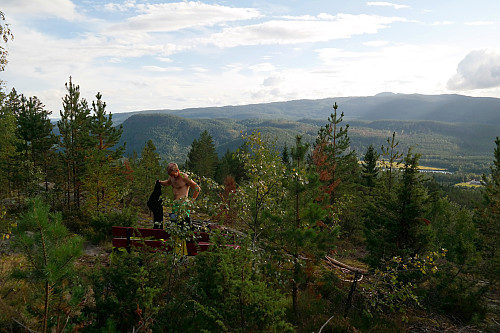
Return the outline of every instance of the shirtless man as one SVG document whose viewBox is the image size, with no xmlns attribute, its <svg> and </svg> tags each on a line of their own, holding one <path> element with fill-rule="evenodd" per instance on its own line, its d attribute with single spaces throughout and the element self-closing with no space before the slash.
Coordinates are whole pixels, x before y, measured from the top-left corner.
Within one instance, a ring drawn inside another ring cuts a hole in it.
<svg viewBox="0 0 500 333">
<path fill-rule="evenodd" d="M 192 198 L 193 202 L 197 198 L 201 189 L 199 185 L 192 180 L 185 174 L 179 171 L 177 164 L 173 163 L 169 163 L 167 167 L 167 172 L 169 176 L 170 176 L 168 180 L 160 181 L 158 182 L 163 186 L 172 186 L 173 190 L 173 196 L 175 200 L 183 199 L 187 201 L 188 199 L 189 188 L 192 188 L 194 190 Z"/>
</svg>

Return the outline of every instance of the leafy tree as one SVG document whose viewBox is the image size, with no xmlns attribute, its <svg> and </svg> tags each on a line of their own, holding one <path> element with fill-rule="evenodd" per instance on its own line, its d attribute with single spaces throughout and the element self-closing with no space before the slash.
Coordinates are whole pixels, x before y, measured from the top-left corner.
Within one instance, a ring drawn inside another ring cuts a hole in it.
<svg viewBox="0 0 500 333">
<path fill-rule="evenodd" d="M 85 163 L 84 159 L 91 142 L 89 134 L 90 118 L 90 110 L 86 100 L 80 98 L 80 90 L 79 86 L 73 84 L 70 76 L 69 84 L 66 83 L 67 94 L 63 99 L 63 105 L 64 111 L 60 112 L 61 118 L 57 123 L 60 133 L 60 140 L 61 156 L 64 167 L 65 183 L 64 187 L 65 193 L 65 203 L 67 208 L 71 209 L 74 205 L 79 211 L 81 198 L 81 186 L 85 173 Z"/>
<path fill-rule="evenodd" d="M 75 273 L 73 263 L 81 255 L 83 242 L 80 237 L 71 235 L 62 223 L 62 217 L 60 213 L 50 213 L 48 205 L 44 204 L 40 198 L 36 198 L 29 202 L 28 210 L 19 221 L 15 231 L 14 246 L 26 256 L 26 264 L 17 268 L 14 273 L 15 277 L 27 280 L 34 285 L 35 292 L 37 286 L 41 286 L 43 290 L 43 304 L 41 308 L 43 309 L 41 331 L 46 333 L 49 326 L 56 327 L 56 331 L 61 331 L 65 321 L 57 311 L 55 304 L 51 305 L 51 299 L 56 299 L 60 302 L 69 304 L 72 298 L 81 296 L 81 293 L 73 293 L 67 289 L 67 281 Z M 31 305 L 33 310 L 37 309 L 39 299 L 35 298 Z M 49 323 L 50 318 L 55 318 L 55 322 Z M 54 312 L 49 311 L 52 306 Z M 36 292 L 32 295 L 37 297 Z"/>
<path fill-rule="evenodd" d="M 281 203 L 286 192 L 284 186 L 285 167 L 279 153 L 275 148 L 274 144 L 268 142 L 262 138 L 260 132 L 254 133 L 244 137 L 249 152 L 240 151 L 240 155 L 245 164 L 245 169 L 249 179 L 240 186 L 240 190 L 237 195 L 240 206 L 240 217 L 245 225 L 249 228 L 252 240 L 252 246 L 255 250 L 258 245 L 258 240 L 262 235 L 271 231 L 269 221 L 266 217 L 270 214 L 277 216 L 284 214 L 276 209 L 282 204 Z"/>
<path fill-rule="evenodd" d="M 4 23 L 0 21 L 0 36 L 4 43 L 8 43 L 9 39 L 13 41 L 14 37 L 9 27 L 9 24 Z M 7 59 L 8 52 L 4 46 L 0 44 L 0 72 L 5 70 L 4 69 L 8 62 Z M 0 17 L 1 21 L 5 21 L 5 15 L 1 10 L 0 12 Z M 0 85 L 2 83 L 1 79 L 0 81 Z"/>
<path fill-rule="evenodd" d="M 214 178 L 218 161 L 218 157 L 213 140 L 210 134 L 205 129 L 201 134 L 198 140 L 195 138 L 188 153 L 185 167 L 190 171 L 201 177 Z"/>
<path fill-rule="evenodd" d="M 93 113 L 90 124 L 90 132 L 92 140 L 92 147 L 88 150 L 86 173 L 84 188 L 87 192 L 86 202 L 86 206 L 90 211 L 99 212 L 104 212 L 118 205 L 119 199 L 119 189 L 123 180 L 121 169 L 118 159 L 122 157 L 125 145 L 115 148 L 119 141 L 123 130 L 122 126 L 118 127 L 113 127 L 112 115 L 106 113 L 106 103 L 101 100 L 102 96 L 99 92 L 92 104 Z"/>
</svg>

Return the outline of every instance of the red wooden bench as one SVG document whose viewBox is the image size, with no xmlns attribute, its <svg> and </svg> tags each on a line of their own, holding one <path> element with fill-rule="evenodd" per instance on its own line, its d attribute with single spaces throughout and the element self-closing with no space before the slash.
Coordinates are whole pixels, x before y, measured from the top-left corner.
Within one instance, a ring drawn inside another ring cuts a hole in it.
<svg viewBox="0 0 500 333">
<path fill-rule="evenodd" d="M 112 226 L 112 233 L 113 237 L 112 242 L 113 248 L 124 248 L 129 252 L 134 248 L 146 248 L 149 252 L 165 251 L 169 251 L 173 250 L 168 241 L 170 239 L 170 235 L 167 231 L 160 229 L 138 228 L 128 227 Z M 205 232 L 194 232 L 194 240 L 186 241 L 186 244 L 188 255 L 196 255 L 198 252 L 207 251 L 210 245 L 209 238 L 210 240 L 209 234 Z"/>
</svg>

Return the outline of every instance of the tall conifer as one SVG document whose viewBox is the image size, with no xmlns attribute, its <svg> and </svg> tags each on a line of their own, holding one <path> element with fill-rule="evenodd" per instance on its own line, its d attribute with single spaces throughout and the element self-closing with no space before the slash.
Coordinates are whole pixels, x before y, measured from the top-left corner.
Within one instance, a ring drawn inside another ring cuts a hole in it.
<svg viewBox="0 0 500 333">
<path fill-rule="evenodd" d="M 73 85 L 71 76 L 69 82 L 65 84 L 67 90 L 67 94 L 63 99 L 63 109 L 60 113 L 61 117 L 57 124 L 60 132 L 60 138 L 61 156 L 64 167 L 65 179 L 65 204 L 68 209 L 74 207 L 80 209 L 81 193 L 81 186 L 85 171 L 84 159 L 91 142 L 89 137 L 90 111 L 86 100 L 80 97 L 80 87 L 74 84 Z"/>
</svg>

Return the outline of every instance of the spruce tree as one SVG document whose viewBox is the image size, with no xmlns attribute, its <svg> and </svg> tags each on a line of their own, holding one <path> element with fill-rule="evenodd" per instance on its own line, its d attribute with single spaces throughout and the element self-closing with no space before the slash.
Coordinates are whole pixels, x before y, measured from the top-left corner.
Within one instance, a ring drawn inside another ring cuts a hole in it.
<svg viewBox="0 0 500 333">
<path fill-rule="evenodd" d="M 380 156 L 374 149 L 373 145 L 370 145 L 367 150 L 364 156 L 362 163 L 362 177 L 364 181 L 364 185 L 370 188 L 372 188 L 376 186 L 378 174 L 379 174 L 379 169 L 377 165 Z"/>
<path fill-rule="evenodd" d="M 185 166 L 188 170 L 201 177 L 214 178 L 218 161 L 218 157 L 213 139 L 206 129 L 200 135 L 199 139 L 194 139 L 189 152 L 188 153 Z"/>
</svg>

